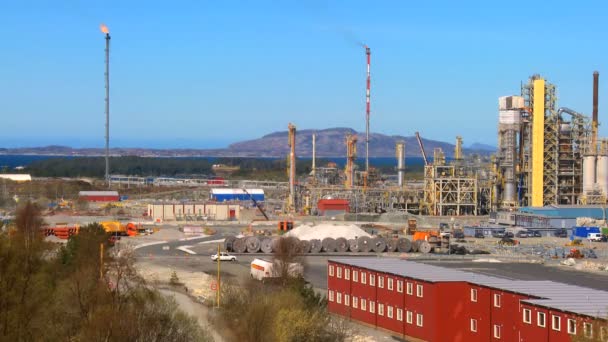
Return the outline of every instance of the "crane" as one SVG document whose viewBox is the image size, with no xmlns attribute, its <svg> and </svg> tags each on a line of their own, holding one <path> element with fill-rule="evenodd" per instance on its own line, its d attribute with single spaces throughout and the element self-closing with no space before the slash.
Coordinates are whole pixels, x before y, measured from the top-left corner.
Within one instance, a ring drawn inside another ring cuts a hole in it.
<svg viewBox="0 0 608 342">
<path fill-rule="evenodd" d="M 253 202 L 254 204 L 260 211 L 268 222 L 269 218 L 266 213 L 262 207 L 254 198 L 245 188 L 241 189 L 246 193 Z"/>
<path fill-rule="evenodd" d="M 428 162 L 425 150 L 424 149 L 423 143 L 421 138 L 419 132 L 415 132 L 415 135 L 420 148 L 421 152 L 424 162 L 425 166 L 428 165 Z"/>
</svg>

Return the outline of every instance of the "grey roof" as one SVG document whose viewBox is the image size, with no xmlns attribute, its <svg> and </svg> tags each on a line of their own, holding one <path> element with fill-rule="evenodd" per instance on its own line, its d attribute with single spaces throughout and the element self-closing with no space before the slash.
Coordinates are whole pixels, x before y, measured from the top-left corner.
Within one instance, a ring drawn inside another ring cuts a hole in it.
<svg viewBox="0 0 608 342">
<path fill-rule="evenodd" d="M 465 282 L 521 294 L 533 297 L 522 302 L 593 317 L 608 318 L 608 292 L 572 285 L 550 281 L 532 281 L 514 280 L 462 271 L 399 259 L 370 257 L 371 258 L 348 258 L 330 259 L 330 261 L 415 279 L 431 282 Z"/>
</svg>

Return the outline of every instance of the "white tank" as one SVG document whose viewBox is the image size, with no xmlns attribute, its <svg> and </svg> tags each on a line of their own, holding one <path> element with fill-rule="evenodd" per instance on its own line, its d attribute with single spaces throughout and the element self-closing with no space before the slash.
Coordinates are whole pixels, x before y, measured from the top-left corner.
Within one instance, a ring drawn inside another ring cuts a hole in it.
<svg viewBox="0 0 608 342">
<path fill-rule="evenodd" d="M 595 183 L 596 175 L 596 156 L 585 156 L 583 160 L 583 192 L 585 193 L 590 192 L 593 188 Z"/>
<path fill-rule="evenodd" d="M 503 200 L 509 202 L 515 202 L 516 200 L 516 189 L 515 182 L 513 181 L 507 181 L 505 184 L 504 195 Z"/>
<path fill-rule="evenodd" d="M 603 191 L 604 195 L 608 195 L 608 156 L 599 156 L 597 160 L 596 171 L 596 182 L 601 190 Z"/>
</svg>

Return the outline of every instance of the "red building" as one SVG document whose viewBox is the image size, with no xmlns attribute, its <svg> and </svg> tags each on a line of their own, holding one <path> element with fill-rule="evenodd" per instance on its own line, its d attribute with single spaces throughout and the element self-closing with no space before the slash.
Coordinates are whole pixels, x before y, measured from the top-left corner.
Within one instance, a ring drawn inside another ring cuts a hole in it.
<svg viewBox="0 0 608 342">
<path fill-rule="evenodd" d="M 608 292 L 548 281 L 522 281 L 505 279 L 402 260 L 376 257 L 364 258 L 332 259 L 328 263 L 328 311 L 390 332 L 395 335 L 425 341 L 570 341 L 576 335 L 596 338 L 600 341 L 608 341 L 607 319 L 608 315 Z"/>
<path fill-rule="evenodd" d="M 91 202 L 114 202 L 119 201 L 120 197 L 117 191 L 79 191 L 79 198 Z"/>
<path fill-rule="evenodd" d="M 317 204 L 317 208 L 319 212 L 319 215 L 324 216 L 328 216 L 347 213 L 350 211 L 349 201 L 345 199 L 320 199 Z"/>
</svg>

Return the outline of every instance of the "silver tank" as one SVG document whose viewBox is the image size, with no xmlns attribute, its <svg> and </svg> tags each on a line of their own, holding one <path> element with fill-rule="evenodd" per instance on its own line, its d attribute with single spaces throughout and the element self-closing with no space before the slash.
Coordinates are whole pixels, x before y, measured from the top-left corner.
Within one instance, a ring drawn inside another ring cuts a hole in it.
<svg viewBox="0 0 608 342">
<path fill-rule="evenodd" d="M 596 178 L 596 156 L 585 156 L 583 159 L 583 193 L 587 193 L 593 190 Z"/>
<path fill-rule="evenodd" d="M 597 160 L 596 171 L 596 180 L 598 187 L 602 190 L 604 195 L 608 195 L 608 156 L 604 155 L 602 156 L 598 156 Z"/>
<path fill-rule="evenodd" d="M 396 157 L 397 161 L 398 181 L 398 187 L 402 187 L 404 182 L 405 168 L 405 142 L 401 141 L 400 141 L 396 143 Z"/>
<path fill-rule="evenodd" d="M 506 183 L 505 181 L 504 197 L 504 201 L 513 202 L 517 201 L 516 200 L 516 189 L 515 182 L 513 181 L 507 181 Z"/>
</svg>

